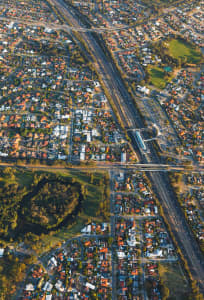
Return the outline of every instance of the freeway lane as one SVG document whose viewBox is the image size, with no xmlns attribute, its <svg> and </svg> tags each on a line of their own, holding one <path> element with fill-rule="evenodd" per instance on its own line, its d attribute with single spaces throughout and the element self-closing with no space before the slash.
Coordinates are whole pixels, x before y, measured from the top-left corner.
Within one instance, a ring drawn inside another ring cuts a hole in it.
<svg viewBox="0 0 204 300">
<path fill-rule="evenodd" d="M 163 207 L 170 225 L 189 265 L 194 279 L 198 281 L 200 289 L 204 292 L 204 267 L 202 263 L 203 257 L 188 226 L 180 207 L 177 206 L 173 191 L 170 189 L 169 184 L 161 172 L 155 172 L 151 174 L 151 179 L 154 187 Z M 100 75 L 102 80 L 106 87 L 117 109 L 119 115 L 123 123 L 126 128 L 144 128 L 144 125 L 133 103 L 133 101 L 130 97 L 123 82 L 114 66 L 107 57 L 101 48 L 98 42 L 91 32 L 81 32 L 80 35 L 84 42 L 90 50 L 96 62 L 95 66 Z M 54 6 L 56 6 L 62 15 L 66 17 L 72 25 L 78 27 L 82 25 L 77 16 L 74 15 L 73 10 L 70 14 L 70 10 L 63 0 L 50 0 Z M 149 145 L 150 153 L 144 155 L 140 151 L 140 160 L 144 163 L 158 163 L 159 159 L 151 143 Z M 134 133 L 130 131 L 130 136 L 133 148 L 138 152 L 138 149 Z"/>
<path fill-rule="evenodd" d="M 130 128 L 143 127 L 142 121 L 141 121 L 129 95 L 123 83 L 119 77 L 118 78 L 117 72 L 114 66 L 109 61 L 101 48 L 98 43 L 93 36 L 91 32 L 81 32 L 80 34 L 83 39 L 87 45 L 91 53 L 96 59 L 95 67 L 98 72 L 101 76 L 103 82 L 108 90 L 110 95 L 112 98 L 125 127 Z M 64 14 L 69 20 L 73 27 L 80 27 L 77 19 L 73 17 L 66 5 L 63 1 L 50 0 L 61 12 L 63 16 Z M 132 114 L 129 113 L 132 109 Z M 129 106 L 127 108 L 127 102 Z M 134 117 L 131 116 L 134 115 Z"/>
<path fill-rule="evenodd" d="M 172 229 L 172 231 L 183 253 L 189 264 L 190 269 L 193 276 L 198 282 L 201 289 L 203 292 L 204 282 L 204 265 L 202 264 L 203 260 L 203 256 L 198 246 L 197 242 L 195 242 L 194 237 L 191 231 L 190 231 L 187 223 L 183 216 L 183 213 L 174 196 L 174 194 L 170 187 L 168 190 L 164 178 L 165 174 L 160 172 L 154 173 L 150 172 L 150 176 L 156 187 L 158 192 L 159 187 L 159 198 L 162 199 L 162 205 L 166 218 Z"/>
</svg>

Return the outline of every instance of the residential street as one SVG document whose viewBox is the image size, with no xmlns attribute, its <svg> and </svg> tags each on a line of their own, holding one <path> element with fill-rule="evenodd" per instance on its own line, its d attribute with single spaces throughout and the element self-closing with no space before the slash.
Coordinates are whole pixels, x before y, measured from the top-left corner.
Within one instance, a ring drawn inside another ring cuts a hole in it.
<svg viewBox="0 0 204 300">
<path fill-rule="evenodd" d="M 160 173 L 152 173 L 151 176 L 152 182 L 159 196 L 166 213 L 168 212 L 167 218 L 170 222 L 172 230 L 176 235 L 178 243 L 182 249 L 191 269 L 194 279 L 198 281 L 202 291 L 204 291 L 204 266 L 200 263 L 203 257 L 198 247 L 194 241 L 194 237 L 192 235 L 181 211 L 172 204 L 172 195 L 174 197 L 167 184 L 163 177 Z M 82 40 L 88 45 L 88 47 L 97 62 L 96 67 L 100 75 L 112 98 L 123 123 L 126 128 L 142 128 L 144 127 L 141 119 L 132 102 L 132 100 L 128 94 L 124 85 L 119 75 L 110 61 L 108 61 L 107 57 L 94 37 L 90 32 L 81 33 Z M 136 151 L 140 151 L 140 162 L 147 163 L 158 163 L 159 160 L 151 144 L 149 144 L 150 153 L 143 154 L 139 148 L 138 150 L 137 142 L 134 133 L 129 135 L 132 141 L 132 145 Z M 79 22 L 76 15 L 70 12 L 65 3 L 61 0 L 58 1 L 52 0 L 52 2 L 59 10 L 62 14 L 66 16 L 70 23 L 75 26 L 79 26 Z M 183 222 L 179 222 L 182 218 Z"/>
</svg>

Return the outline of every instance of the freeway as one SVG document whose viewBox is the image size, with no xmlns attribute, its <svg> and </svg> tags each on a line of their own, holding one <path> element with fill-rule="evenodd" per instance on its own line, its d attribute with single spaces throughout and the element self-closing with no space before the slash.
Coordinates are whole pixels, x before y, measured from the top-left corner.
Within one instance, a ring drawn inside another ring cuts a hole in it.
<svg viewBox="0 0 204 300">
<path fill-rule="evenodd" d="M 203 256 L 188 226 L 180 207 L 177 204 L 174 193 L 168 181 L 168 178 L 160 172 L 150 172 L 150 177 L 155 191 L 159 198 L 164 209 L 165 214 L 178 243 L 187 261 L 194 279 L 198 281 L 200 290 L 204 293 L 204 265 L 202 264 Z M 126 129 L 137 128 L 143 128 L 145 127 L 141 118 L 123 82 L 114 65 L 105 53 L 98 42 L 97 38 L 90 32 L 81 32 L 80 35 L 95 60 L 95 67 L 99 74 L 113 101 L 119 115 Z M 130 131 L 129 135 L 131 139 L 133 148 L 139 153 L 140 161 L 143 163 L 159 163 L 160 160 L 151 143 L 148 144 L 149 149 L 149 153 L 143 153 L 138 149 L 136 137 L 132 131 Z M 81 20 L 79 21 L 73 10 L 71 10 L 63 0 L 50 0 L 50 1 L 69 22 L 73 27 L 77 27 L 81 26 Z"/>
</svg>

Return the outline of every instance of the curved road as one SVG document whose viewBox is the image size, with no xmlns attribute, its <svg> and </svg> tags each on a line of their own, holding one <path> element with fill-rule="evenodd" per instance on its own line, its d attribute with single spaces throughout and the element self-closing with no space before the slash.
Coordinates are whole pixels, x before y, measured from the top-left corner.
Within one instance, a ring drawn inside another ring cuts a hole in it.
<svg viewBox="0 0 204 300">
<path fill-rule="evenodd" d="M 179 245 L 188 263 L 194 279 L 198 281 L 201 292 L 204 292 L 204 271 L 203 256 L 187 224 L 181 208 L 177 204 L 174 193 L 170 186 L 167 178 L 165 178 L 164 173 L 158 172 L 152 172 L 150 175 L 153 185 L 163 207 L 167 219 Z M 123 82 L 115 67 L 103 51 L 97 40 L 91 32 L 82 32 L 79 34 L 89 49 L 96 62 L 95 65 L 96 69 L 99 73 L 104 84 L 113 100 L 119 115 L 123 123 L 126 128 L 144 128 L 143 122 L 135 107 L 134 103 L 129 95 Z M 76 15 L 75 15 L 73 10 L 66 5 L 63 0 L 50 0 L 53 5 L 57 7 L 61 14 L 67 18 L 73 27 L 78 27 L 82 26 Z M 140 159 L 142 163 L 159 163 L 159 159 L 151 143 L 149 145 L 150 153 L 144 154 L 140 152 Z M 130 130 L 129 135 L 131 139 L 133 148 L 138 151 L 137 143 L 134 132 Z"/>
</svg>

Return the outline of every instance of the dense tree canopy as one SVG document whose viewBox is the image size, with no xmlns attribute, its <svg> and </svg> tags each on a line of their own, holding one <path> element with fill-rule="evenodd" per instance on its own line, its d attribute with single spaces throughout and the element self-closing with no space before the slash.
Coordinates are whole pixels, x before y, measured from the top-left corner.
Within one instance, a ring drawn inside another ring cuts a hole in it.
<svg viewBox="0 0 204 300">
<path fill-rule="evenodd" d="M 58 175 L 39 172 L 33 174 L 32 182 L 29 186 L 24 184 L 16 178 L 14 169 L 7 168 L 0 172 L 0 238 L 7 240 L 16 237 L 20 234 L 22 236 L 26 233 L 31 232 L 39 234 L 46 233 L 50 230 L 56 230 L 60 224 L 69 223 L 69 219 L 72 219 L 77 215 L 81 208 L 82 196 L 80 182 L 72 182 L 69 178 L 58 176 Z"/>
</svg>

